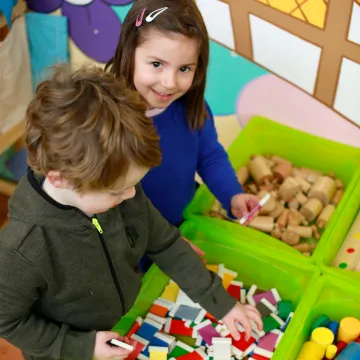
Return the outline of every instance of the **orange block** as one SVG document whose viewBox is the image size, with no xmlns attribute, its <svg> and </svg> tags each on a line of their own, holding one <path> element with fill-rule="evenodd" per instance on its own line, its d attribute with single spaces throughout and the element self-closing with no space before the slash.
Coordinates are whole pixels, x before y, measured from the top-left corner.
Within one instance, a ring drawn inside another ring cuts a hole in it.
<svg viewBox="0 0 360 360">
<path fill-rule="evenodd" d="M 165 318 L 166 315 L 168 311 L 168 309 L 159 305 L 155 304 L 151 307 L 151 308 L 149 312 L 160 317 Z"/>
</svg>

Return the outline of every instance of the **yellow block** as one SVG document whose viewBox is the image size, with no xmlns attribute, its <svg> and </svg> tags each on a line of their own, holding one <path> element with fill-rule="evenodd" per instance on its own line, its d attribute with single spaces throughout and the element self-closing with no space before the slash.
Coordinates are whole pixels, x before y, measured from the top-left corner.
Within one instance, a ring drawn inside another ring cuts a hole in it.
<svg viewBox="0 0 360 360">
<path fill-rule="evenodd" d="M 166 287 L 162 295 L 161 296 L 162 299 L 168 300 L 172 302 L 176 302 L 177 297 L 180 289 L 176 283 L 172 281 L 170 281 L 170 282 Z"/>
<path fill-rule="evenodd" d="M 311 341 L 309 341 L 304 343 L 300 352 L 297 358 L 297 360 L 322 360 L 325 354 L 325 349 L 320 345 Z"/>
<path fill-rule="evenodd" d="M 346 317 L 341 320 L 339 325 L 338 338 L 339 341 L 344 341 L 347 343 L 349 343 L 357 339 L 360 335 L 360 322 L 357 318 L 351 317 Z"/>
<path fill-rule="evenodd" d="M 230 273 L 224 272 L 222 283 L 224 288 L 227 289 L 229 286 L 231 282 L 232 281 L 237 277 L 235 276 L 234 275 Z"/>
<path fill-rule="evenodd" d="M 219 269 L 219 265 L 206 264 L 207 269 L 217 274 Z"/>
<path fill-rule="evenodd" d="M 335 358 L 337 351 L 337 347 L 334 345 L 329 345 L 326 350 L 326 358 L 330 360 Z"/>
<path fill-rule="evenodd" d="M 314 329 L 311 335 L 311 340 L 316 343 L 323 347 L 325 349 L 330 345 L 332 344 L 334 340 L 334 336 L 333 332 L 329 329 L 324 327 L 321 327 Z"/>
<path fill-rule="evenodd" d="M 166 347 L 162 347 L 150 346 L 149 348 L 150 360 L 167 360 L 168 348 Z"/>
<path fill-rule="evenodd" d="M 308 0 L 308 1 L 301 5 L 301 9 L 303 10 L 306 17 L 310 24 L 314 25 L 321 28 L 324 28 L 325 19 L 326 15 L 327 7 L 324 2 L 323 0 Z"/>
<path fill-rule="evenodd" d="M 297 7 L 298 3 L 294 0 L 268 0 L 269 3 L 271 7 L 288 14 Z"/>
</svg>

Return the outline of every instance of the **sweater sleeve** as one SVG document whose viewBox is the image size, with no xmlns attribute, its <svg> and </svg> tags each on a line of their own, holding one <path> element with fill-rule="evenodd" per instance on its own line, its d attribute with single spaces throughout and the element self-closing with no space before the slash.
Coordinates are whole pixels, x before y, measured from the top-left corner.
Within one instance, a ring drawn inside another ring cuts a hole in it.
<svg viewBox="0 0 360 360">
<path fill-rule="evenodd" d="M 69 325 L 56 323 L 39 315 L 35 310 L 40 291 L 44 285 L 44 281 L 32 264 L 17 251 L 6 247 L 0 242 L 0 266 L 1 270 L 0 281 L 0 338 L 4 338 L 27 354 L 37 357 L 52 359 L 81 360 L 92 360 L 95 342 L 95 331 L 83 332 L 72 329 Z M 5 233 L 0 233 L 1 237 Z"/>
<path fill-rule="evenodd" d="M 199 155 L 197 169 L 198 173 L 210 190 L 220 202 L 224 208 L 229 212 L 231 204 L 231 200 L 234 195 L 244 192 L 237 178 L 236 173 L 231 164 L 228 158 L 228 156 L 222 145 L 218 141 L 218 137 L 212 112 L 207 104 L 206 108 L 209 114 L 209 118 L 205 120 L 204 126 L 199 132 Z"/>
<path fill-rule="evenodd" d="M 216 274 L 208 270 L 200 258 L 182 238 L 179 230 L 175 227 L 169 224 L 152 204 L 145 195 L 149 220 L 149 240 L 146 253 L 158 266 L 161 270 L 165 273 L 195 302 L 200 304 L 201 306 L 218 319 L 222 319 L 236 304 L 236 299 L 230 296 L 223 286 L 221 278 Z"/>
</svg>

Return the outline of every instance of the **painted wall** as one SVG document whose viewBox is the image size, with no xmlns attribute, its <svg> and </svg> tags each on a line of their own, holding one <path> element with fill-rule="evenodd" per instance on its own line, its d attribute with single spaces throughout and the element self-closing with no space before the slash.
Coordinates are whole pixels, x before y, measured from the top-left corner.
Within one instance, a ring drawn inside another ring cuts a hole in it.
<svg viewBox="0 0 360 360">
<path fill-rule="evenodd" d="M 285 124 L 308 132 L 360 147 L 360 108 L 359 104 L 360 82 L 360 4 L 358 0 L 196 0 L 204 17 L 211 39 L 211 56 L 206 97 L 213 109 L 221 142 L 227 147 L 241 129 L 253 115 L 262 115 Z M 130 0 L 28 0 L 29 7 L 37 11 L 66 16 L 68 21 L 70 60 L 75 68 L 87 61 L 102 64 L 109 59 L 115 48 L 122 21 L 132 4 Z"/>
</svg>

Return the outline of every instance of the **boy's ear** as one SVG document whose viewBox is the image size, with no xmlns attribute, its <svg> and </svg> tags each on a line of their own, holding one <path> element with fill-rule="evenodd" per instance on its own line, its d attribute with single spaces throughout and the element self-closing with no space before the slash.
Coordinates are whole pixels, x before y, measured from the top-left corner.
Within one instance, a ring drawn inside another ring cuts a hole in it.
<svg viewBox="0 0 360 360">
<path fill-rule="evenodd" d="M 58 171 L 49 171 L 48 175 L 47 173 L 47 178 L 50 183 L 55 187 L 61 189 L 65 189 L 69 187 L 68 181 L 65 179 L 63 179 Z"/>
</svg>

